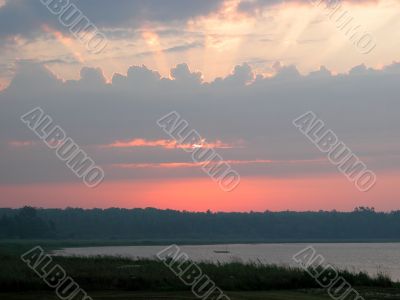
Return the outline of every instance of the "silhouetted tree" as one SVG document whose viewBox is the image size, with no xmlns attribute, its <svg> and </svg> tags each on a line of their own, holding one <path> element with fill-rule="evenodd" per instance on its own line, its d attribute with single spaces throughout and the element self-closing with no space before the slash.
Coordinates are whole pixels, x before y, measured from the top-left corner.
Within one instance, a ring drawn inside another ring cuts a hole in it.
<svg viewBox="0 0 400 300">
<path fill-rule="evenodd" d="M 56 209 L 37 209 L 30 207 L 25 207 L 21 209 L 0 209 L 0 238 L 53 238 L 76 239 L 122 239 L 155 240 L 248 241 L 302 241 L 307 240 L 322 241 L 345 240 L 400 240 L 400 212 L 396 211 L 388 213 L 375 212 L 374 208 L 358 207 L 352 212 L 323 211 L 315 212 L 293 212 L 289 211 L 277 212 L 226 213 L 222 212 L 194 212 L 167 210 L 161 210 L 153 208 L 139 209 L 122 209 L 118 208 L 104 209 L 92 209 L 86 210 L 78 208 Z"/>
</svg>

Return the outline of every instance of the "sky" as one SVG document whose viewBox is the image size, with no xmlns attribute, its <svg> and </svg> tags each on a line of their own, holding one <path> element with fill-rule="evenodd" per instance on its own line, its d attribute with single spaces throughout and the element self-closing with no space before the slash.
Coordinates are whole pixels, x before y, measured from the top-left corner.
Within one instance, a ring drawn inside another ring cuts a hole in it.
<svg viewBox="0 0 400 300">
<path fill-rule="evenodd" d="M 153 207 L 194 211 L 337 210 L 350 211 L 361 205 L 387 211 L 399 209 L 400 141 L 399 96 L 400 4 L 397 0 L 344 0 L 340 2 L 313 0 L 121 0 L 117 2 L 103 0 L 61 1 L 0 0 L 0 207 L 20 207 L 26 205 L 41 207 L 127 207 Z M 104 170 L 105 178 L 96 188 L 89 188 L 59 159 L 55 153 L 21 121 L 21 116 L 38 106 Z M 362 192 L 314 145 L 291 122 L 308 111 L 314 112 L 339 139 L 376 174 L 377 182 L 369 191 Z M 197 148 L 215 150 L 241 177 L 234 191 L 225 191 L 194 162 L 187 150 Z M 72 4 L 91 22 L 104 39 L 100 51 L 93 51 L 87 42 L 74 35 L 58 13 L 56 3 L 63 3 L 65 9 Z M 174 110 L 202 137 L 201 141 L 181 145 L 158 126 L 157 121 Z"/>
</svg>

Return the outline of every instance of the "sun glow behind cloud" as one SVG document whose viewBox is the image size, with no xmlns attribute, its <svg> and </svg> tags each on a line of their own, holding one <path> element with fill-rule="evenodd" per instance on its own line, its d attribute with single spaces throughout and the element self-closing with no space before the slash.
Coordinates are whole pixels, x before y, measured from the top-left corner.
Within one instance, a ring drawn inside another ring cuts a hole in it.
<svg viewBox="0 0 400 300">
<path fill-rule="evenodd" d="M 109 81 L 114 72 L 121 72 L 131 65 L 146 65 L 166 77 L 170 76 L 169 72 L 172 67 L 183 62 L 188 63 L 192 68 L 202 72 L 206 81 L 229 74 L 235 65 L 248 61 L 258 73 L 269 75 L 273 73 L 272 65 L 277 61 L 281 61 L 284 65 L 295 64 L 302 73 L 318 70 L 322 64 L 335 73 L 347 71 L 356 65 L 363 63 L 371 67 L 381 66 L 397 60 L 400 49 L 400 31 L 395 29 L 400 27 L 400 3 L 396 0 L 364 1 L 344 1 L 342 5 L 356 21 L 377 37 L 378 47 L 370 55 L 361 55 L 344 34 L 340 32 L 322 9 L 314 6 L 308 1 L 288 1 L 276 2 L 261 6 L 253 11 L 244 11 L 240 9 L 239 0 L 226 0 L 221 7 L 207 14 L 193 17 L 182 24 L 162 22 L 145 22 L 137 28 L 117 28 L 122 34 L 109 39 L 109 46 L 105 52 L 98 55 L 90 55 L 85 48 L 73 36 L 43 25 L 43 33 L 51 33 L 63 49 L 48 41 L 44 44 L 44 36 L 20 45 L 12 51 L 5 52 L 5 60 L 17 57 L 25 59 L 36 59 L 53 61 L 55 56 L 64 56 L 71 55 L 79 62 L 91 66 L 102 67 Z M 80 65 L 57 64 L 53 63 L 48 66 L 64 79 L 78 78 Z M 10 75 L 1 75 L 2 87 L 9 81 Z M 108 28 L 110 34 L 115 32 L 116 28 Z"/>
<path fill-rule="evenodd" d="M 233 65 L 237 62 L 240 55 L 241 46 L 246 42 L 247 35 L 251 33 L 256 23 L 254 18 L 238 11 L 240 0 L 226 0 L 220 10 L 207 16 L 197 18 L 189 21 L 187 26 L 190 31 L 204 32 L 204 48 L 201 57 L 202 62 L 200 68 L 205 74 L 207 78 L 221 76 L 221 71 L 229 73 Z M 218 69 L 215 69 L 216 64 L 220 66 Z"/>
<path fill-rule="evenodd" d="M 167 73 L 169 69 L 169 65 L 163 51 L 162 44 L 159 35 L 153 30 L 149 28 L 144 28 L 142 29 L 142 33 L 141 35 L 149 51 L 153 53 L 152 57 L 155 63 L 155 66 L 158 71 L 162 74 L 166 74 Z"/>
<path fill-rule="evenodd" d="M 149 140 L 138 138 L 137 139 L 121 141 L 116 141 L 110 144 L 100 146 L 103 148 L 125 148 L 148 147 L 158 147 L 166 149 L 185 149 L 204 148 L 227 149 L 233 148 L 235 146 L 223 142 L 219 140 L 213 142 L 209 142 L 204 139 L 201 140 L 200 143 L 188 144 L 181 144 L 174 140 L 168 140 L 164 139 L 156 140 Z"/>
<path fill-rule="evenodd" d="M 62 32 L 55 30 L 48 26 L 48 25 L 45 24 L 41 26 L 45 32 L 50 33 L 66 48 L 67 48 L 69 52 L 73 55 L 75 59 L 81 63 L 85 62 L 84 58 L 82 54 L 83 53 L 82 49 L 82 45 L 79 45 L 77 40 L 72 37 L 67 36 L 62 33 Z"/>
</svg>

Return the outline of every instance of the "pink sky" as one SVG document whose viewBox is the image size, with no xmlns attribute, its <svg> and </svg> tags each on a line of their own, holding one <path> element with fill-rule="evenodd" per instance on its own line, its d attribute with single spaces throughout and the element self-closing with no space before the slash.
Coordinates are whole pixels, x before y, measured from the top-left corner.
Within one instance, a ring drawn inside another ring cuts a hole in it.
<svg viewBox="0 0 400 300">
<path fill-rule="evenodd" d="M 221 0 L 155 1 L 123 1 L 117 6 L 98 0 L 96 6 L 82 0 L 79 7 L 107 38 L 107 47 L 97 54 L 92 53 L 39 1 L 0 1 L 0 167 L 0 206 L 81 207 L 149 207 L 194 210 L 234 211 L 295 210 L 351 210 L 358 206 L 373 206 L 379 210 L 397 210 L 400 191 L 397 186 L 400 164 L 398 81 L 400 74 L 400 3 L 396 0 L 344 0 L 339 2 L 339 11 L 362 30 L 377 42 L 372 52 L 362 53 L 346 33 L 329 5 L 314 6 L 310 0 Z M 335 134 L 378 175 L 378 183 L 372 190 L 362 193 L 327 161 L 327 157 L 292 125 L 292 120 L 310 110 L 315 111 Z M 106 180 L 96 189 L 87 188 L 19 118 L 34 107 L 40 107 L 106 171 Z M 241 175 L 240 186 L 232 192 L 223 192 L 213 180 L 208 178 L 186 150 L 203 147 L 213 149 Z M 157 119 L 176 110 L 202 138 L 196 143 L 180 144 L 157 126 Z M 26 18 L 19 18 L 28 11 L 33 14 Z"/>
<path fill-rule="evenodd" d="M 240 185 L 234 191 L 227 193 L 216 188 L 216 183 L 207 178 L 186 180 L 159 180 L 107 182 L 94 189 L 88 189 L 83 183 L 65 184 L 26 185 L 18 186 L 12 185 L 0 187 L 2 198 L 1 205 L 5 207 L 20 207 L 26 205 L 49 208 L 81 207 L 86 208 L 98 208 L 121 207 L 128 208 L 143 207 L 152 207 L 194 211 L 205 211 L 209 209 L 213 211 L 263 211 L 268 210 L 275 211 L 290 210 L 303 211 L 334 210 L 352 211 L 355 207 L 362 206 L 374 207 L 381 211 L 397 210 L 400 193 L 398 187 L 398 173 L 392 174 L 379 174 L 379 180 L 374 188 L 367 193 L 361 193 L 345 178 L 341 175 L 286 179 L 260 178 L 242 178 Z"/>
</svg>

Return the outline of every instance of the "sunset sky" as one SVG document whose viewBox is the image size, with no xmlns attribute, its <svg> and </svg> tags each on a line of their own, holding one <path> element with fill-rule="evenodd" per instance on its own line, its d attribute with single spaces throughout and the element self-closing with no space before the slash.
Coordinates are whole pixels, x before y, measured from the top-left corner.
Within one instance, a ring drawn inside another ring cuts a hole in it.
<svg viewBox="0 0 400 300">
<path fill-rule="evenodd" d="M 70 1 L 106 36 L 106 47 L 94 54 L 60 22 L 57 16 L 38 0 L 0 0 L 0 207 L 19 207 L 25 205 L 41 207 L 151 207 L 201 211 L 328 210 L 351 210 L 358 206 L 372 206 L 379 210 L 400 210 L 399 176 L 400 172 L 400 2 L 396 0 L 343 0 L 338 4 L 333 1 L 307 0 L 100 0 Z M 19 118 L 35 107 L 41 107 L 104 170 L 105 179 L 97 188 L 86 187 Z M 361 192 L 303 135 L 293 126 L 292 120 L 311 110 L 377 175 L 377 184 L 367 192 Z M 157 120 L 172 111 L 178 112 L 203 138 L 201 147 L 213 149 L 240 174 L 240 184 L 232 192 L 224 192 L 184 150 L 198 145 L 180 145 L 157 126 Z M 344 20 L 351 21 L 352 28 L 371 38 L 371 51 L 363 51 L 342 27 Z"/>
</svg>

